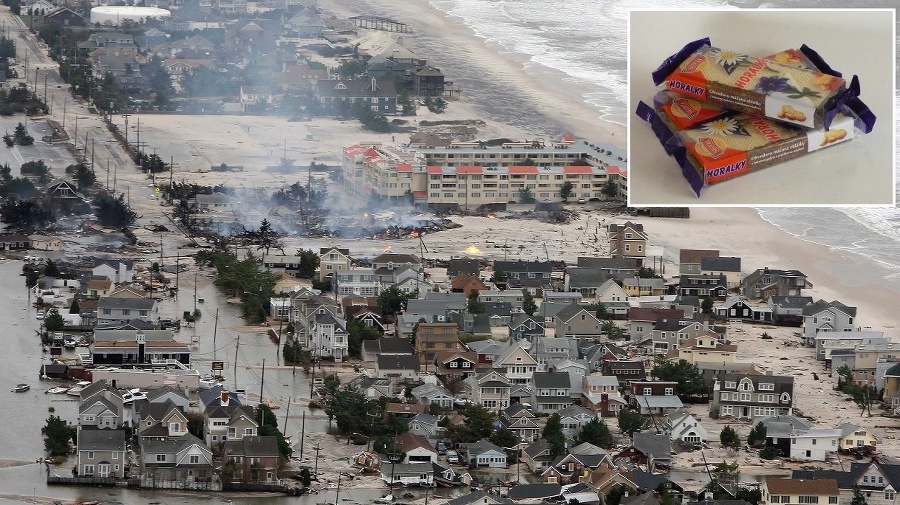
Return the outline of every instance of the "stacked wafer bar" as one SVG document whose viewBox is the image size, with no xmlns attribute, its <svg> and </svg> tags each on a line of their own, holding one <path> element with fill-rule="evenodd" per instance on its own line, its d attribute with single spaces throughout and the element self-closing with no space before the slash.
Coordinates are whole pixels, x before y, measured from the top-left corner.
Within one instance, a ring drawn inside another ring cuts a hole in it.
<svg viewBox="0 0 900 505">
<path fill-rule="evenodd" d="M 668 90 L 657 94 L 651 106 L 643 102 L 638 103 L 637 115 L 648 122 L 667 152 L 677 160 L 684 175 L 698 196 L 703 186 L 723 181 L 854 138 L 856 133 L 870 133 L 876 118 L 859 98 L 859 83 L 855 76 L 848 83 L 814 51 L 805 45 L 798 50 L 791 49 L 760 59 L 712 47 L 708 38 L 692 42 L 664 62 L 653 74 L 654 83 L 665 84 Z"/>
</svg>

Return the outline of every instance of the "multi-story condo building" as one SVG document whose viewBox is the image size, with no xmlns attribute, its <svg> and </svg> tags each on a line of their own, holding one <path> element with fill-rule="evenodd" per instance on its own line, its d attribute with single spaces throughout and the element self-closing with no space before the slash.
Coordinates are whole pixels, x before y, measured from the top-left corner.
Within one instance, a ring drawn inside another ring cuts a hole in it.
<svg viewBox="0 0 900 505">
<path fill-rule="evenodd" d="M 513 142 L 490 146 L 480 142 L 455 143 L 448 146 L 427 146 L 408 149 L 378 144 L 358 144 L 345 148 L 342 162 L 345 188 L 360 194 L 371 194 L 390 199 L 412 198 L 418 204 L 453 204 L 470 209 L 481 205 L 520 201 L 524 191 L 539 201 L 561 199 L 560 190 L 566 182 L 571 183 L 571 199 L 606 199 L 606 184 L 612 182 L 623 197 L 627 176 L 627 164 L 625 153 L 611 145 L 596 145 L 566 137 L 563 141 L 546 144 L 542 141 Z"/>
</svg>

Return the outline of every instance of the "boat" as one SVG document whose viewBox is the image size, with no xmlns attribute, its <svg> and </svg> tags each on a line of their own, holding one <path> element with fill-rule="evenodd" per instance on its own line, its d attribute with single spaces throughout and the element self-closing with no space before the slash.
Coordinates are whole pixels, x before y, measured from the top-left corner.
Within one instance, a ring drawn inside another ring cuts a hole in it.
<svg viewBox="0 0 900 505">
<path fill-rule="evenodd" d="M 18 393 L 22 393 L 27 391 L 30 390 L 30 386 L 27 384 L 17 384 L 13 390 L 14 392 Z"/>
<path fill-rule="evenodd" d="M 46 394 L 62 394 L 67 392 L 70 388 L 69 386 L 65 386 L 61 385 L 52 388 L 46 391 Z"/>
<path fill-rule="evenodd" d="M 92 381 L 79 381 L 71 388 L 66 392 L 69 395 L 76 396 L 80 396 L 81 391 L 85 388 L 91 385 Z"/>
<path fill-rule="evenodd" d="M 77 342 L 73 336 L 67 336 L 64 341 L 63 346 L 67 349 L 75 349 L 77 345 Z"/>
<path fill-rule="evenodd" d="M 374 503 L 379 504 L 389 504 L 393 503 L 395 497 L 391 494 L 386 495 L 386 496 L 373 500 Z"/>
</svg>

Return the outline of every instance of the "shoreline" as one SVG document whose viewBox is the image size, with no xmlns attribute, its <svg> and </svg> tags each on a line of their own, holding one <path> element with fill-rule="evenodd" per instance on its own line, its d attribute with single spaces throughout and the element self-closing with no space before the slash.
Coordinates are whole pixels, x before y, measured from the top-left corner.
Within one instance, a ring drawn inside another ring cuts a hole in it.
<svg viewBox="0 0 900 505">
<path fill-rule="evenodd" d="M 461 101 L 470 103 L 485 117 L 527 130 L 538 136 L 569 134 L 599 142 L 609 142 L 624 148 L 625 126 L 599 119 L 600 111 L 584 102 L 581 96 L 576 97 L 554 85 L 568 77 L 563 72 L 537 64 L 528 57 L 481 38 L 457 18 L 442 11 L 426 0 L 411 1 L 387 0 L 376 5 L 369 0 L 354 0 L 339 3 L 334 0 L 324 0 L 319 3 L 324 12 L 339 15 L 355 15 L 361 12 L 377 12 L 408 24 L 413 31 L 409 47 L 435 67 L 440 68 L 451 81 L 475 81 L 475 75 L 483 76 L 485 87 L 480 89 L 463 86 Z M 538 119 L 557 131 L 533 131 L 542 125 L 532 119 Z M 541 72 L 529 72 L 529 67 L 539 67 Z"/>
</svg>

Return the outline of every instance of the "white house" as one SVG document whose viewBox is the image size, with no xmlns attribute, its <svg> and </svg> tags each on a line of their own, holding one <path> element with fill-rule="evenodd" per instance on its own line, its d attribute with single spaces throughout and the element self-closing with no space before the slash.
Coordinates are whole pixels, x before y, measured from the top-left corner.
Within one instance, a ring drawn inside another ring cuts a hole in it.
<svg viewBox="0 0 900 505">
<path fill-rule="evenodd" d="M 795 460 L 810 461 L 825 461 L 829 453 L 836 453 L 839 447 L 838 443 L 842 434 L 841 430 L 837 429 L 810 429 L 806 430 L 796 430 L 791 433 L 790 457 Z"/>
<path fill-rule="evenodd" d="M 133 262 L 130 260 L 116 260 L 102 259 L 97 261 L 90 274 L 94 277 L 104 277 L 109 279 L 116 284 L 131 282 L 134 280 Z"/>
<path fill-rule="evenodd" d="M 706 443 L 708 440 L 708 432 L 702 425 L 697 417 L 685 411 L 669 413 L 665 428 L 673 443 L 682 442 L 692 444 Z"/>
<path fill-rule="evenodd" d="M 803 308 L 803 320 L 802 331 L 803 337 L 808 344 L 812 343 L 816 335 L 821 332 L 848 332 L 853 331 L 859 326 L 856 317 L 857 308 L 847 306 L 837 301 L 828 302 L 820 300 Z"/>
<path fill-rule="evenodd" d="M 503 449 L 486 440 L 483 439 L 475 443 L 468 444 L 467 450 L 469 465 L 478 467 L 487 466 L 493 468 L 506 468 L 507 464 L 507 459 L 506 454 Z"/>
<path fill-rule="evenodd" d="M 315 356 L 319 357 L 324 356 L 330 356 L 334 357 L 335 361 L 343 361 L 348 355 L 349 337 L 346 327 L 346 323 L 340 318 L 332 314 L 328 310 L 322 309 L 314 315 L 314 322 L 310 330 L 309 340 L 311 349 Z"/>
<path fill-rule="evenodd" d="M 418 463 L 436 463 L 438 459 L 437 452 L 428 440 L 424 437 L 408 432 L 398 435 L 395 439 L 395 443 L 398 449 L 405 453 L 403 463 L 409 464 Z"/>
<path fill-rule="evenodd" d="M 431 487 L 434 483 L 433 465 L 429 463 L 422 463 L 402 464 L 404 463 L 390 464 L 385 463 L 381 465 L 381 478 L 391 486 L 397 485 L 410 486 L 422 486 Z"/>
<path fill-rule="evenodd" d="M 579 405 L 570 405 L 557 412 L 560 415 L 560 419 L 563 432 L 566 438 L 573 439 L 580 433 L 584 425 L 597 418 L 598 416 L 589 410 Z"/>
</svg>

